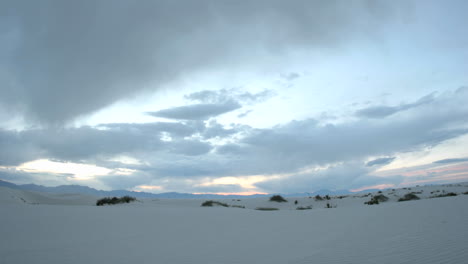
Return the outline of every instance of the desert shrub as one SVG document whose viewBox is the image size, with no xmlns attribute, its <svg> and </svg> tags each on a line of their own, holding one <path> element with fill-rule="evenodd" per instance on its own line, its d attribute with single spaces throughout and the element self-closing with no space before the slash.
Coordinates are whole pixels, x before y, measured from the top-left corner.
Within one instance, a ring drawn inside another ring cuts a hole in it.
<svg viewBox="0 0 468 264">
<path fill-rule="evenodd" d="M 380 194 L 373 196 L 370 200 L 364 203 L 365 204 L 371 205 L 375 204 L 379 204 L 380 202 L 384 202 L 388 201 L 388 197 L 386 197 L 386 196 L 382 194 Z"/>
<path fill-rule="evenodd" d="M 329 203 L 327 203 L 325 207 L 326 208 L 336 208 L 337 206 L 338 205 L 333 205 Z"/>
<path fill-rule="evenodd" d="M 374 199 L 375 198 L 370 198 L 372 199 L 366 202 L 363 203 L 369 205 L 379 204 L 379 201 Z"/>
<path fill-rule="evenodd" d="M 430 197 L 433 198 L 439 198 L 444 197 L 457 196 L 457 194 L 452 192 L 447 193 L 443 194 L 442 194 Z"/>
<path fill-rule="evenodd" d="M 231 207 L 237 208 L 241 208 L 245 209 L 245 206 L 239 205 L 232 205 Z"/>
<path fill-rule="evenodd" d="M 320 195 L 316 195 L 315 198 L 315 200 L 320 201 L 324 200 L 323 199 Z"/>
<path fill-rule="evenodd" d="M 129 203 L 136 200 L 136 199 L 135 197 L 125 196 L 121 198 L 120 198 L 123 202 L 128 203 Z"/>
<path fill-rule="evenodd" d="M 108 204 L 112 205 L 117 204 L 124 203 L 128 203 L 136 200 L 136 197 L 124 196 L 120 198 L 115 197 L 109 198 L 111 197 L 107 197 L 97 200 L 96 205 L 97 206 L 102 206 Z"/>
<path fill-rule="evenodd" d="M 281 195 L 275 195 L 271 197 L 270 196 L 270 201 L 279 202 L 287 202 L 286 198 L 285 200 Z"/>
<path fill-rule="evenodd" d="M 297 207 L 296 210 L 308 210 L 312 209 L 312 206 L 307 206 L 303 207 Z"/>
<path fill-rule="evenodd" d="M 206 207 L 211 207 L 215 205 L 226 207 L 229 207 L 229 205 L 225 203 L 220 202 L 211 200 L 203 202 L 201 206 Z"/>
<path fill-rule="evenodd" d="M 259 207 L 255 208 L 255 210 L 266 211 L 274 211 L 279 210 L 278 208 L 264 207 Z"/>
<path fill-rule="evenodd" d="M 374 199 L 380 202 L 384 202 L 388 201 L 389 198 L 382 194 L 380 194 L 375 196 L 371 199 Z"/>
<path fill-rule="evenodd" d="M 327 200 L 330 200 L 331 199 L 329 195 L 328 194 L 324 196 L 326 197 L 323 197 Z"/>
<path fill-rule="evenodd" d="M 397 200 L 400 202 L 403 201 L 418 200 L 420 199 L 416 194 L 412 193 L 408 193 L 404 195 L 405 196 Z"/>
</svg>

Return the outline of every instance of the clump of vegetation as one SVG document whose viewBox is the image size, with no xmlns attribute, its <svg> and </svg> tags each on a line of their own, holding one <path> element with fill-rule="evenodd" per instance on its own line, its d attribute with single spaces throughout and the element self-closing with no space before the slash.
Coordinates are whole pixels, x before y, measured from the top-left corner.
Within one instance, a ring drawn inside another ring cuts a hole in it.
<svg viewBox="0 0 468 264">
<path fill-rule="evenodd" d="M 386 196 L 382 194 L 380 194 L 375 196 L 371 199 L 374 199 L 380 202 L 384 202 L 388 201 L 389 198 Z"/>
<path fill-rule="evenodd" d="M 315 198 L 316 201 L 322 201 L 323 199 L 320 195 L 316 195 Z"/>
<path fill-rule="evenodd" d="M 416 194 L 412 193 L 408 193 L 404 195 L 405 196 L 401 198 L 397 201 L 399 202 L 406 201 L 414 200 L 418 200 L 420 199 Z"/>
<path fill-rule="evenodd" d="M 312 206 L 307 206 L 303 207 L 297 207 L 296 210 L 311 210 L 312 208 Z"/>
<path fill-rule="evenodd" d="M 108 204 L 112 205 L 116 204 L 125 203 L 129 203 L 136 200 L 136 197 L 124 196 L 119 198 L 115 197 L 109 198 L 111 197 L 107 197 L 97 200 L 96 205 L 97 206 L 102 206 Z"/>
<path fill-rule="evenodd" d="M 463 193 L 464 195 L 468 195 L 468 191 Z"/>
<path fill-rule="evenodd" d="M 217 201 L 210 200 L 208 201 L 203 202 L 201 206 L 206 207 L 211 207 L 215 205 L 226 207 L 230 207 L 229 206 L 228 204 Z"/>
<path fill-rule="evenodd" d="M 270 201 L 279 202 L 287 202 L 286 198 L 285 200 L 281 195 L 275 195 L 271 197 L 270 196 Z"/>
<path fill-rule="evenodd" d="M 255 208 L 255 210 L 266 211 L 274 211 L 279 210 L 278 208 L 266 207 L 259 207 Z"/>
<path fill-rule="evenodd" d="M 240 208 L 245 209 L 245 206 L 241 205 L 233 205 L 230 207 L 236 208 Z"/>
<path fill-rule="evenodd" d="M 324 196 L 326 197 L 323 197 L 327 200 L 330 200 L 331 199 L 329 195 L 328 194 Z"/>
<path fill-rule="evenodd" d="M 430 198 L 439 198 L 444 197 L 457 196 L 457 194 L 453 192 L 449 192 L 449 193 L 440 194 L 440 195 L 433 196 Z"/>
<path fill-rule="evenodd" d="M 365 202 L 364 204 L 372 205 L 375 204 L 379 204 L 380 202 L 384 202 L 388 201 L 388 197 L 384 196 L 386 195 L 380 194 L 378 195 L 376 195 L 372 197 L 370 201 Z"/>
<path fill-rule="evenodd" d="M 324 207 L 327 208 L 336 208 L 337 206 L 338 205 L 333 205 L 327 202 L 326 206 Z"/>
</svg>

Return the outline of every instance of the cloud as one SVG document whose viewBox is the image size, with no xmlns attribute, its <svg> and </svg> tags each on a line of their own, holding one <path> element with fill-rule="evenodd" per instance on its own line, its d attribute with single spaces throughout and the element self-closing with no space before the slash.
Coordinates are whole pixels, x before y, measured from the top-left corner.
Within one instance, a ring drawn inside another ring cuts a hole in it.
<svg viewBox="0 0 468 264">
<path fill-rule="evenodd" d="M 333 190 L 352 189 L 365 186 L 369 186 L 381 184 L 400 184 L 403 180 L 402 176 L 377 177 L 370 174 L 370 170 L 361 164 L 353 162 L 348 163 L 338 164 L 325 169 L 318 170 L 314 172 L 302 174 L 296 174 L 289 176 L 268 180 L 255 184 L 259 188 L 267 192 L 297 193 L 300 192 L 312 192 L 323 189 Z"/>
<path fill-rule="evenodd" d="M 458 163 L 463 162 L 467 162 L 468 160 L 468 158 L 453 158 L 449 159 L 444 159 L 433 162 L 433 163 L 440 164 Z"/>
<path fill-rule="evenodd" d="M 279 76 L 287 81 L 292 81 L 300 77 L 301 75 L 297 73 L 293 72 L 286 74 L 282 74 Z"/>
<path fill-rule="evenodd" d="M 250 114 L 253 110 L 248 110 L 242 113 L 237 116 L 239 118 L 243 118 Z"/>
<path fill-rule="evenodd" d="M 366 163 L 366 166 L 371 167 L 377 165 L 386 165 L 391 163 L 395 158 L 396 157 L 388 157 L 386 158 L 380 158 L 370 161 Z"/>
<path fill-rule="evenodd" d="M 428 104 L 432 102 L 434 98 L 434 94 L 430 94 L 423 97 L 416 102 L 407 104 L 402 104 L 398 106 L 374 106 L 361 109 L 356 112 L 356 115 L 360 117 L 371 118 L 384 118 L 393 114 L 410 109 L 416 107 L 426 104 Z"/>
<path fill-rule="evenodd" d="M 243 105 L 248 104 L 252 104 L 261 102 L 275 95 L 274 91 L 266 89 L 260 92 L 256 93 L 241 91 L 238 89 L 234 88 L 232 89 L 210 90 L 205 90 L 189 94 L 184 96 L 187 99 L 193 101 L 202 102 L 199 104 L 195 104 L 170 108 L 161 110 L 154 112 L 148 112 L 148 114 L 157 117 L 181 120 L 206 120 L 210 118 L 242 108 Z"/>
<path fill-rule="evenodd" d="M 306 166 L 327 164 L 358 159 L 364 160 L 374 156 L 385 155 L 392 155 L 399 152 L 414 151 L 424 147 L 433 147 L 446 140 L 467 134 L 465 117 L 468 113 L 468 109 L 462 102 L 468 98 L 467 89 L 459 89 L 453 93 L 445 94 L 437 97 L 430 103 L 417 105 L 404 115 L 392 116 L 382 120 L 369 119 L 365 118 L 336 124 L 323 124 L 313 119 L 294 121 L 267 129 L 252 129 L 247 135 L 237 142 L 219 147 L 215 150 L 220 154 L 237 158 L 232 161 L 239 167 L 238 172 L 246 174 L 279 173 L 285 173 Z"/>
<path fill-rule="evenodd" d="M 383 119 L 355 118 L 333 124 L 325 124 L 314 119 L 296 120 L 269 128 L 258 129 L 245 125 L 236 125 L 226 128 L 214 120 L 207 121 L 196 120 L 180 121 L 175 123 L 159 122 L 144 124 L 107 124 L 96 127 L 31 129 L 18 132 L 14 131 L 0 130 L 0 165 L 17 165 L 23 162 L 41 158 L 90 163 L 109 168 L 128 168 L 147 175 L 136 182 L 128 181 L 129 186 L 142 183 L 164 185 L 157 181 L 163 179 L 192 182 L 229 176 L 243 176 L 260 175 L 271 176 L 273 180 L 262 183 L 257 187 L 278 192 L 298 190 L 301 182 L 306 186 L 315 186 L 339 188 L 346 186 L 353 188 L 396 181 L 400 178 L 389 179 L 372 176 L 373 165 L 382 165 L 392 161 L 392 157 L 398 153 L 415 151 L 435 146 L 445 141 L 468 133 L 466 117 L 468 113 L 468 88 L 461 88 L 453 92 L 449 92 L 436 96 L 429 102 Z M 139 164 L 125 164 L 114 159 L 122 154 L 138 160 Z M 309 168 L 325 168 L 330 169 L 304 174 Z M 274 175 L 292 175 L 288 178 L 274 180 Z M 364 163 L 369 159 L 378 156 L 386 157 Z M 114 178 L 109 178 L 107 184 L 111 185 Z"/>
<path fill-rule="evenodd" d="M 13 110 L 30 120 L 50 124 L 60 123 L 92 112 L 135 94 L 158 89 L 184 75 L 207 69 L 230 69 L 241 66 L 265 63 L 269 59 L 286 55 L 291 51 L 321 47 L 336 47 L 358 38 L 363 38 L 377 31 L 398 7 L 398 4 L 381 1 L 356 1 L 350 4 L 339 1 L 246 1 L 233 3 L 220 1 L 157 1 L 145 0 L 130 2 L 121 0 L 109 1 L 43 1 L 38 2 L 4 1 L 0 4 L 1 43 L 0 48 L 0 107 Z"/>
<path fill-rule="evenodd" d="M 225 103 L 219 104 L 199 104 L 184 106 L 176 107 L 162 110 L 154 112 L 148 112 L 148 114 L 157 117 L 161 117 L 170 119 L 189 120 L 203 120 L 223 114 L 241 108 L 241 105 L 234 101 L 230 101 Z"/>
<path fill-rule="evenodd" d="M 265 89 L 257 93 L 253 93 L 241 90 L 237 88 L 231 88 L 233 89 L 210 90 L 205 90 L 193 93 L 183 96 L 187 99 L 194 101 L 198 101 L 202 103 L 216 103 L 237 102 L 240 104 L 250 104 L 262 102 L 276 95 L 276 94 L 273 90 Z"/>
</svg>

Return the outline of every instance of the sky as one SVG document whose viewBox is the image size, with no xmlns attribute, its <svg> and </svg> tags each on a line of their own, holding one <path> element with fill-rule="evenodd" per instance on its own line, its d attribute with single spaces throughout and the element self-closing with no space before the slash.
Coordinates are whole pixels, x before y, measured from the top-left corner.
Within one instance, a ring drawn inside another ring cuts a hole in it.
<svg viewBox="0 0 468 264">
<path fill-rule="evenodd" d="M 463 0 L 334 1 L 278 0 L 230 1 L 165 1 L 161 0 L 39 1 L 0 1 L 0 179 L 19 184 L 32 183 L 50 186 L 77 184 L 105 190 L 120 189 L 149 192 L 228 193 L 301 193 L 322 190 L 357 190 L 468 181 L 468 55 L 467 2 Z"/>
</svg>

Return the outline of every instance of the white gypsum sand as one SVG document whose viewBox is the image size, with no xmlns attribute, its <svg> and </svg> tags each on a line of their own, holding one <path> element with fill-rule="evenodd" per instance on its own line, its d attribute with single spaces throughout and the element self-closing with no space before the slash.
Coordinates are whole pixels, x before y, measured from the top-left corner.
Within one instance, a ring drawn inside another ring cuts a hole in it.
<svg viewBox="0 0 468 264">
<path fill-rule="evenodd" d="M 357 193 L 340 199 L 333 197 L 328 201 L 320 201 L 307 197 L 289 198 L 287 203 L 269 202 L 268 198 L 236 199 L 220 199 L 219 201 L 232 205 L 244 205 L 246 209 L 228 207 L 199 207 L 206 200 L 192 199 L 181 200 L 163 199 L 158 200 L 144 199 L 133 203 L 111 206 L 94 206 L 97 197 L 78 195 L 63 195 L 39 193 L 0 188 L 0 263 L 48 263 L 169 263 L 173 264 L 186 263 L 194 264 L 225 263 L 398 263 L 464 263 L 468 258 L 468 196 L 460 193 L 468 191 L 468 184 L 416 187 L 409 189 L 386 190 L 381 192 L 391 199 L 378 205 L 364 205 L 370 198 Z M 396 202 L 398 198 L 409 192 L 420 192 L 421 201 Z M 453 192 L 460 195 L 453 197 L 426 199 L 437 194 Z M 277 211 L 264 211 L 252 210 L 258 207 L 272 207 L 281 209 Z M 312 206 L 312 210 L 294 210 L 300 206 Z M 324 208 L 328 202 L 338 207 L 330 209 Z"/>
</svg>

